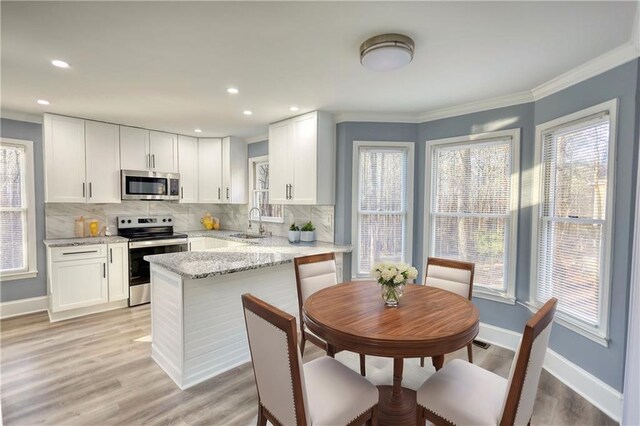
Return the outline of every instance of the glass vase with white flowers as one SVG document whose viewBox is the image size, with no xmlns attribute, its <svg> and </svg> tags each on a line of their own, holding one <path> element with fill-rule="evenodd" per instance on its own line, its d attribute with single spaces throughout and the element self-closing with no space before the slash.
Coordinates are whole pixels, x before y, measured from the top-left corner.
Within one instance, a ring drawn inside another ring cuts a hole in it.
<svg viewBox="0 0 640 426">
<path fill-rule="evenodd" d="M 408 281 L 417 278 L 418 272 L 416 268 L 405 263 L 382 262 L 374 265 L 371 274 L 377 281 L 381 285 L 382 297 L 387 306 L 397 307 L 400 299 L 402 296 L 404 288 Z"/>
</svg>

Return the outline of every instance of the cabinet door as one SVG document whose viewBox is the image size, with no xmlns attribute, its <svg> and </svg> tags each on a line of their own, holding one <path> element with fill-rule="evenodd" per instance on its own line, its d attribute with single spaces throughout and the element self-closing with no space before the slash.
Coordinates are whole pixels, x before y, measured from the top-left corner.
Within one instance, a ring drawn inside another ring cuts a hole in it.
<svg viewBox="0 0 640 426">
<path fill-rule="evenodd" d="M 44 146 L 45 168 L 45 202 L 69 202 L 84 203 L 86 199 L 85 170 L 85 135 L 84 120 L 47 114 L 44 115 Z"/>
<path fill-rule="evenodd" d="M 271 125 L 269 128 L 269 199 L 272 204 L 290 204 L 288 197 L 288 185 L 292 184 L 291 155 L 291 151 L 289 144 L 291 138 L 290 129 L 290 121 L 286 121 Z"/>
<path fill-rule="evenodd" d="M 189 238 L 188 241 L 189 251 L 198 251 L 205 250 L 206 248 L 206 242 L 207 238 L 201 237 L 196 237 L 192 238 Z"/>
<path fill-rule="evenodd" d="M 248 202 L 247 193 L 248 170 L 247 145 L 243 139 L 235 137 L 228 137 L 223 139 L 223 160 L 222 164 L 223 174 L 223 188 L 229 188 L 229 196 L 226 203 L 239 204 L 245 204 Z"/>
<path fill-rule="evenodd" d="M 112 301 L 128 299 L 129 295 L 129 272 L 128 247 L 127 243 L 108 244 L 108 301 Z"/>
<path fill-rule="evenodd" d="M 198 145 L 198 199 L 200 203 L 221 203 L 225 202 L 222 184 L 222 139 L 218 138 L 204 138 L 199 140 Z"/>
<path fill-rule="evenodd" d="M 90 306 L 108 302 L 108 283 L 106 269 L 106 262 L 104 258 L 92 258 L 88 259 L 52 262 L 52 310 L 56 312 Z"/>
<path fill-rule="evenodd" d="M 177 136 L 178 135 L 154 131 L 150 131 L 150 148 L 152 169 L 161 172 L 178 172 L 178 151 Z"/>
<path fill-rule="evenodd" d="M 120 126 L 120 142 L 121 168 L 128 170 L 146 170 L 150 169 L 149 134 L 149 130 L 124 126 Z"/>
<path fill-rule="evenodd" d="M 180 135 L 178 137 L 178 158 L 180 178 L 180 203 L 198 203 L 198 139 Z"/>
<path fill-rule="evenodd" d="M 296 204 L 315 204 L 316 200 L 317 184 L 317 179 L 322 177 L 317 177 L 317 115 L 314 113 L 299 117 L 293 118 L 293 140 L 291 144 L 291 150 L 293 154 L 293 178 L 292 187 L 290 191 L 290 201 Z"/>
<path fill-rule="evenodd" d="M 120 186 L 120 153 L 119 126 L 100 122 L 85 121 L 87 199 L 88 203 L 121 203 Z"/>
</svg>

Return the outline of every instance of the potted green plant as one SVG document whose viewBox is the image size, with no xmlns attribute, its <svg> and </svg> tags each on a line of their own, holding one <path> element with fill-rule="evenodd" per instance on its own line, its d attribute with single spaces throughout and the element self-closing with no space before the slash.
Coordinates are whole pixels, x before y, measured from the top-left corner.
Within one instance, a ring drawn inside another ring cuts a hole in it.
<svg viewBox="0 0 640 426">
<path fill-rule="evenodd" d="M 289 229 L 288 236 L 288 238 L 291 243 L 295 243 L 300 241 L 300 236 L 301 232 L 299 227 L 293 223 L 292 223 Z"/>
<path fill-rule="evenodd" d="M 301 230 L 300 235 L 300 241 L 307 242 L 311 242 L 315 241 L 315 228 L 311 221 L 309 221 L 299 230 Z"/>
</svg>

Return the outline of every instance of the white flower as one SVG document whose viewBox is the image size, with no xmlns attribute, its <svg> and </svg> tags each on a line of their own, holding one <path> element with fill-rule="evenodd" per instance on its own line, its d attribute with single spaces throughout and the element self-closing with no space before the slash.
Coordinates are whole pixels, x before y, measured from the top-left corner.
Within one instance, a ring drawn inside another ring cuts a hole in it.
<svg viewBox="0 0 640 426">
<path fill-rule="evenodd" d="M 394 281 L 397 284 L 399 284 L 405 281 L 405 279 L 402 273 L 399 273 L 395 276 Z"/>
<path fill-rule="evenodd" d="M 408 279 L 416 279 L 418 275 L 418 272 L 416 268 L 414 267 L 410 267 L 407 272 L 407 275 Z"/>
<path fill-rule="evenodd" d="M 396 275 L 394 271 L 392 269 L 386 268 L 381 271 L 381 276 L 385 281 L 389 281 L 390 280 Z"/>
</svg>

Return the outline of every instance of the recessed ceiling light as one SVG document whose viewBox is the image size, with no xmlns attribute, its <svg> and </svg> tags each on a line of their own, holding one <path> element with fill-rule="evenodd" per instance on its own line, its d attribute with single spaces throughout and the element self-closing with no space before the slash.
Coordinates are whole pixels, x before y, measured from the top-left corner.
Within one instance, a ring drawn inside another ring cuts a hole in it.
<svg viewBox="0 0 640 426">
<path fill-rule="evenodd" d="M 193 130 L 195 131 L 193 132 L 200 133 L 203 131 L 201 129 L 197 128 Z"/>
<path fill-rule="evenodd" d="M 299 110 L 300 109 L 296 106 L 292 106 L 288 109 L 293 112 L 294 112 Z"/>
<path fill-rule="evenodd" d="M 251 115 L 252 115 L 252 111 L 248 110 L 244 110 L 246 111 L 243 111 L 243 114 L 248 116 Z"/>
<path fill-rule="evenodd" d="M 43 105 L 49 105 L 50 103 L 49 101 L 41 99 L 38 99 L 37 102 L 38 104 Z"/>
<path fill-rule="evenodd" d="M 69 68 L 69 64 L 67 62 L 60 60 L 55 59 L 57 60 L 51 60 L 52 65 L 53 65 L 60 68 Z"/>
<path fill-rule="evenodd" d="M 231 94 L 238 94 L 239 92 L 239 90 L 237 88 L 231 87 L 227 89 L 227 92 Z"/>
</svg>

